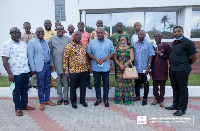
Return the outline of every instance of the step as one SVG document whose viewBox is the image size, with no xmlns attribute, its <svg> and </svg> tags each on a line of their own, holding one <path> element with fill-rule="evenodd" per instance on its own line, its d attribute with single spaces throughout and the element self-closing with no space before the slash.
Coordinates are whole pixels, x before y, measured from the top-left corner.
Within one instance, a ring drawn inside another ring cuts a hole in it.
<svg viewBox="0 0 200 131">
<path fill-rule="evenodd" d="M 200 86 L 188 86 L 189 94 L 190 97 L 199 97 L 200 95 Z M 0 97 L 12 97 L 12 92 L 9 87 L 0 87 Z M 86 97 L 89 98 L 94 98 L 96 97 L 95 88 L 93 87 L 92 89 L 88 89 L 87 87 L 86 92 Z M 38 90 L 34 88 L 30 88 L 32 89 L 29 89 L 28 94 L 29 97 L 38 97 Z M 172 87 L 170 86 L 166 86 L 165 91 L 165 97 L 171 97 L 173 96 Z M 50 91 L 50 96 L 53 97 L 57 97 L 57 90 L 55 88 L 51 88 Z M 113 98 L 115 93 L 115 87 L 111 87 L 113 88 L 109 89 L 109 98 Z M 150 86 L 149 93 L 148 97 L 154 97 L 153 94 L 153 88 L 154 87 Z M 77 97 L 80 97 L 80 88 L 77 88 Z M 144 89 L 140 89 L 140 93 L 142 97 L 144 90 Z M 103 88 L 101 88 L 101 94 L 103 98 Z M 68 95 L 70 96 L 70 94 L 68 91 Z"/>
</svg>

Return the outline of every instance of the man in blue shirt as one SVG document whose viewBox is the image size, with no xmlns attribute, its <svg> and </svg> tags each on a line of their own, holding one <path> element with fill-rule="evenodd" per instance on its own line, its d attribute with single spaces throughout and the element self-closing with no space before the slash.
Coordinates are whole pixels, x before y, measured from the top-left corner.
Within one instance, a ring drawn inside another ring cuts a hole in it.
<svg viewBox="0 0 200 131">
<path fill-rule="evenodd" d="M 96 96 L 97 100 L 94 104 L 94 106 L 100 105 L 98 104 L 101 103 L 101 76 L 103 80 L 103 99 L 106 107 L 109 107 L 108 99 L 109 87 L 109 78 L 110 64 L 109 59 L 113 56 L 115 52 L 114 47 L 112 41 L 106 38 L 104 38 L 105 31 L 104 31 L 103 27 L 98 27 L 97 30 L 97 36 L 98 38 L 93 39 L 89 44 L 87 52 L 89 56 L 92 60 L 92 67 L 93 75 L 95 83 Z"/>
<path fill-rule="evenodd" d="M 140 84 L 143 83 L 144 85 L 144 94 L 143 98 L 142 105 L 147 105 L 147 99 L 149 91 L 149 84 L 147 80 L 147 75 L 150 71 L 151 64 L 152 60 L 152 56 L 155 55 L 155 52 L 151 43 L 147 42 L 145 39 L 146 34 L 144 30 L 140 30 L 138 33 L 138 41 L 134 42 L 133 41 L 134 51 L 134 64 L 136 67 L 138 74 L 139 78 L 135 80 L 135 92 L 136 94 L 135 101 L 140 100 Z"/>
</svg>

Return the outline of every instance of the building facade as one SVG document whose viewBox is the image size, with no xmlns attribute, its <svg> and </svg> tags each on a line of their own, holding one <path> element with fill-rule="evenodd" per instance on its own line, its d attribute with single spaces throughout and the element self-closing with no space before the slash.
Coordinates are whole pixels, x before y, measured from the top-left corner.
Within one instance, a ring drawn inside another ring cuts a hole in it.
<svg viewBox="0 0 200 131">
<path fill-rule="evenodd" d="M 86 26 L 89 26 L 95 28 L 96 21 L 99 19 L 103 19 L 104 23 L 107 27 L 111 27 L 115 25 L 119 21 L 125 23 L 126 26 L 133 26 L 134 22 L 139 21 L 142 23 L 144 30 L 148 31 L 156 29 L 158 30 L 171 32 L 170 24 L 183 26 L 184 30 L 184 35 L 194 41 L 200 41 L 200 33 L 199 37 L 193 38 L 191 33 L 194 28 L 198 30 L 200 29 L 200 9 L 200 4 L 199 0 L 194 0 L 190 1 L 186 0 L 169 0 L 165 1 L 161 0 L 123 0 L 125 1 L 117 0 L 55 0 L 0 0 L 0 18 L 1 16 L 0 33 L 1 38 L 0 41 L 0 45 L 9 39 L 10 39 L 9 30 L 12 27 L 18 27 L 22 33 L 24 32 L 23 25 L 24 22 L 30 22 L 32 27 L 31 32 L 35 32 L 37 27 L 44 27 L 44 20 L 48 19 L 52 21 L 52 28 L 55 29 L 55 21 L 59 20 L 66 29 L 69 24 L 73 24 L 77 31 L 77 24 L 80 20 L 84 22 Z M 3 67 L 2 61 L 0 58 L 0 73 L 3 75 L 7 75 Z M 163 16 L 167 16 L 168 20 L 163 23 L 162 24 L 161 20 Z M 165 39 L 162 41 L 170 42 L 173 40 L 171 39 Z M 110 35 L 112 33 L 114 28 L 109 28 Z M 198 22 L 193 22 L 193 20 Z"/>
</svg>

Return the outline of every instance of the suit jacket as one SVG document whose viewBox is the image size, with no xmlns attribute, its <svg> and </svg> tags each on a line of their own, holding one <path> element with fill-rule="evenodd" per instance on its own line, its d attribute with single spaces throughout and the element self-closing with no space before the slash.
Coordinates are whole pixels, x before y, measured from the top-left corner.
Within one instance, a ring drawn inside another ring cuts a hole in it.
<svg viewBox="0 0 200 131">
<path fill-rule="evenodd" d="M 63 37 L 59 37 L 56 35 L 54 35 L 54 36 L 50 38 L 49 43 L 51 58 L 51 66 L 55 66 L 56 72 L 59 74 L 64 74 L 63 65 L 63 58 L 64 50 L 66 45 L 71 42 L 71 38 L 70 38 L 67 36 L 63 35 Z"/>
<path fill-rule="evenodd" d="M 38 38 L 37 37 L 33 39 L 28 42 L 28 57 L 31 70 L 32 71 L 34 71 L 39 72 L 43 70 L 44 62 L 44 57 L 43 50 Z M 50 50 L 48 44 L 48 43 L 45 39 L 45 43 L 47 44 L 49 51 L 50 54 Z"/>
</svg>

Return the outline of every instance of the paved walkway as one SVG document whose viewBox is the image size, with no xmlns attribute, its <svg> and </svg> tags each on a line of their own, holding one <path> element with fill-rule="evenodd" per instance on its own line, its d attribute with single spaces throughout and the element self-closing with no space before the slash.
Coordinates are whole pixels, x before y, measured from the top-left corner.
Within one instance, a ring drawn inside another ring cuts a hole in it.
<svg viewBox="0 0 200 131">
<path fill-rule="evenodd" d="M 88 107 L 86 108 L 78 103 L 78 109 L 73 109 L 70 104 L 52 107 L 50 106 L 45 106 L 46 109 L 43 112 L 38 109 L 39 106 L 38 99 L 33 97 L 29 98 L 29 105 L 37 108 L 33 111 L 24 111 L 24 116 L 20 117 L 15 116 L 14 110 L 14 106 L 12 98 L 6 97 L 0 97 L 0 130 L 7 131 L 7 130 L 20 131 L 26 131 L 24 130 L 33 131 L 63 131 L 61 130 L 68 131 L 134 131 L 149 131 L 153 130 L 164 131 L 200 131 L 200 99 L 190 99 L 189 101 L 188 108 L 186 114 L 180 117 L 175 117 L 171 114 L 176 111 L 169 111 L 163 108 L 159 107 L 159 105 L 154 106 L 150 104 L 154 99 L 149 97 L 147 106 L 142 106 L 140 101 L 135 102 L 134 105 L 127 106 L 125 105 L 117 105 L 113 103 L 113 98 L 110 102 L 110 108 L 105 108 L 103 103 L 96 107 L 93 105 L 95 101 L 93 98 L 87 99 Z M 172 105 L 172 98 L 166 98 L 164 103 L 166 107 Z M 57 98 L 52 98 L 53 102 L 57 102 Z M 143 124 L 146 120 L 147 124 Z"/>
</svg>

